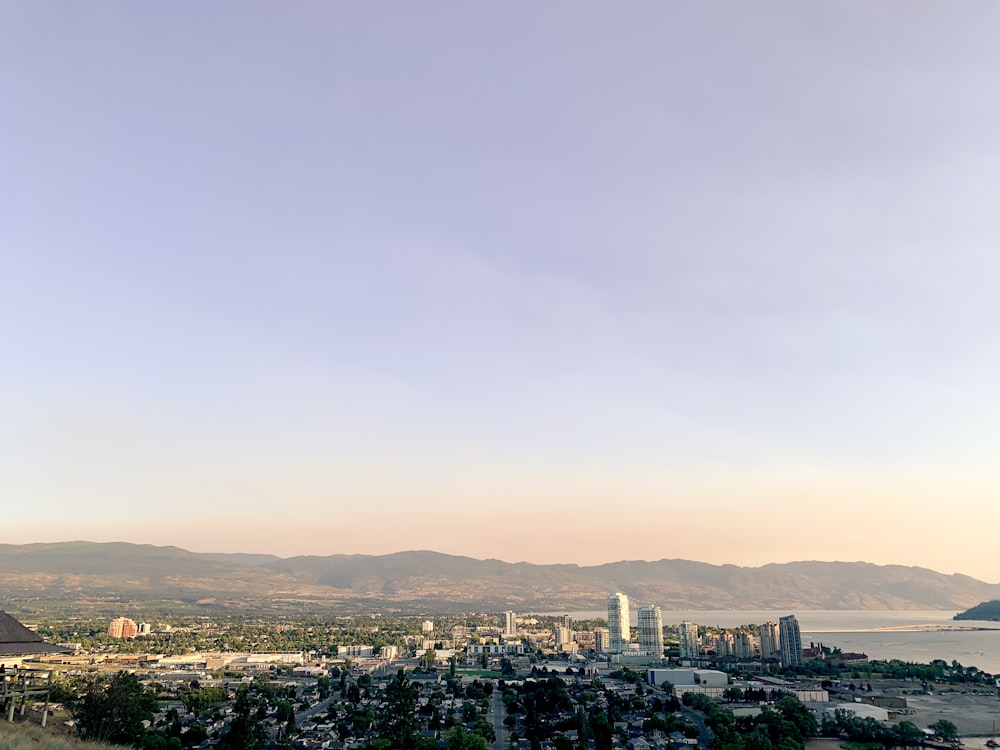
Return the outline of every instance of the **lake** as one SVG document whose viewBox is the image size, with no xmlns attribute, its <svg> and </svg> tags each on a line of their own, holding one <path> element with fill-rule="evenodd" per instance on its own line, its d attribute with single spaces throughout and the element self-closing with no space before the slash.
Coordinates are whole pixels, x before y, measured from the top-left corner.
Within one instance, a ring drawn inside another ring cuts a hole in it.
<svg viewBox="0 0 1000 750">
<path fill-rule="evenodd" d="M 760 624 L 790 614 L 795 614 L 799 621 L 804 646 L 813 641 L 831 648 L 838 647 L 847 652 L 864 652 L 872 659 L 895 659 L 925 663 L 935 659 L 956 660 L 966 667 L 974 666 L 994 674 L 1000 674 L 1000 623 L 980 621 L 954 621 L 955 611 L 865 611 L 843 610 L 828 611 L 806 610 L 797 612 L 768 610 L 747 611 L 735 610 L 713 610 L 709 611 L 662 611 L 663 623 L 667 625 L 689 620 L 702 625 L 729 628 L 747 624 Z M 606 618 L 605 611 L 569 612 L 576 619 Z M 633 609 L 631 622 L 636 623 L 636 613 Z"/>
</svg>

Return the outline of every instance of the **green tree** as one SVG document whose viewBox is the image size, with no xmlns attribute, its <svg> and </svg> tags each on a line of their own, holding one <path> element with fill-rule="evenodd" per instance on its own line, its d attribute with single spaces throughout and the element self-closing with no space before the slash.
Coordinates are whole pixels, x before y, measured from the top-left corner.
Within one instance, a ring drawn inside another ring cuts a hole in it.
<svg viewBox="0 0 1000 750">
<path fill-rule="evenodd" d="M 421 665 L 425 670 L 429 670 L 433 668 L 436 660 L 436 651 L 433 649 L 427 649 L 421 657 L 420 660 Z"/>
<path fill-rule="evenodd" d="M 484 738 L 488 744 L 492 744 L 496 739 L 496 733 L 493 724 L 487 719 L 484 716 L 476 721 L 472 728 L 472 732 L 478 734 Z"/>
<path fill-rule="evenodd" d="M 283 699 L 277 703 L 275 713 L 275 720 L 279 723 L 286 723 L 290 720 L 294 720 L 294 708 L 291 702 Z"/>
<path fill-rule="evenodd" d="M 786 696 L 775 702 L 775 707 L 786 721 L 790 722 L 796 729 L 800 743 L 804 745 L 806 740 L 816 736 L 818 730 L 817 721 L 811 711 L 797 698 L 793 696 Z"/>
<path fill-rule="evenodd" d="M 222 736 L 218 745 L 226 750 L 261 750 L 267 738 L 267 733 L 258 715 L 257 706 L 246 686 L 241 686 L 237 692 L 233 708 L 233 717 L 230 723 L 227 733 Z"/>
<path fill-rule="evenodd" d="M 605 713 L 599 712 L 590 716 L 589 721 L 590 729 L 594 738 L 596 750 L 611 750 L 613 735 L 612 727 Z"/>
<path fill-rule="evenodd" d="M 320 701 L 321 700 L 325 700 L 329 697 L 330 691 L 330 678 L 324 675 L 319 677 L 317 680 L 317 688 Z"/>
<path fill-rule="evenodd" d="M 82 740 L 140 746 L 146 733 L 143 722 L 152 720 L 158 706 L 155 695 L 141 684 L 135 675 L 122 671 L 114 675 L 108 683 L 94 681 L 89 684 L 83 696 L 70 707 L 77 722 L 77 732 Z"/>
<path fill-rule="evenodd" d="M 762 724 L 754 728 L 754 730 L 744 735 L 744 745 L 747 750 L 773 750 L 773 746 L 766 726 Z"/>
<path fill-rule="evenodd" d="M 191 690 L 180 692 L 180 697 L 186 709 L 191 713 L 198 716 L 213 705 L 221 703 L 228 699 L 228 693 L 223 687 L 203 687 L 197 686 L 197 681 L 193 681 Z"/>
<path fill-rule="evenodd" d="M 900 721 L 893 729 L 893 738 L 894 744 L 900 747 L 918 746 L 923 744 L 924 736 L 922 731 L 913 722 L 907 721 Z"/>
<path fill-rule="evenodd" d="M 936 735 L 946 742 L 953 742 L 959 739 L 959 733 L 955 724 L 945 719 L 941 719 L 934 723 L 930 724 L 928 728 L 932 730 Z"/>
<path fill-rule="evenodd" d="M 444 738 L 447 750 L 486 750 L 487 746 L 486 739 L 479 734 L 467 732 L 463 725 L 455 725 L 446 732 Z"/>
<path fill-rule="evenodd" d="M 393 748 L 399 750 L 413 750 L 417 744 L 418 731 L 416 713 L 418 689 L 406 676 L 404 670 L 400 669 L 395 677 L 386 688 L 386 706 L 379 719 L 378 728 L 381 739 L 389 740 Z"/>
</svg>

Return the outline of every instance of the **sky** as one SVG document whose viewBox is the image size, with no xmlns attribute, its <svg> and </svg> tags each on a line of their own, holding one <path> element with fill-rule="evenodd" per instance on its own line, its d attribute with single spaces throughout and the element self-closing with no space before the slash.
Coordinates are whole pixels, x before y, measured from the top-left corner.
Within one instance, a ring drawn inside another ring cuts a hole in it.
<svg viewBox="0 0 1000 750">
<path fill-rule="evenodd" d="M 14 0 L 0 12 L 0 544 L 87 539 L 175 545 L 194 551 L 324 555 L 416 549 L 538 563 L 677 558 L 751 566 L 796 560 L 841 560 L 921 566 L 997 582 L 996 533 L 1000 523 L 1000 95 L 1000 5 L 912 0 L 743 2 L 348 2 L 76 3 Z"/>
</svg>

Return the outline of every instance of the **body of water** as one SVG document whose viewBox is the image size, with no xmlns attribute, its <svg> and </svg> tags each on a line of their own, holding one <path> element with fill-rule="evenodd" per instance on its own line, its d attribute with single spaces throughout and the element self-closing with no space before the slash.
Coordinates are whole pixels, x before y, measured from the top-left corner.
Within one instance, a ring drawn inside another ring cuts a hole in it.
<svg viewBox="0 0 1000 750">
<path fill-rule="evenodd" d="M 925 663 L 937 659 L 960 662 L 964 666 L 974 666 L 994 674 L 1000 674 L 1000 622 L 954 621 L 955 611 L 868 611 L 838 610 L 832 611 L 716 610 L 712 611 L 662 611 L 663 622 L 668 625 L 687 620 L 706 626 L 730 628 L 748 624 L 760 624 L 790 614 L 795 614 L 800 624 L 803 644 L 820 643 L 831 648 L 838 647 L 847 652 L 864 652 L 872 659 L 895 659 Z M 576 619 L 607 618 L 604 610 L 568 613 Z M 636 614 L 633 610 L 632 621 L 635 625 Z"/>
</svg>

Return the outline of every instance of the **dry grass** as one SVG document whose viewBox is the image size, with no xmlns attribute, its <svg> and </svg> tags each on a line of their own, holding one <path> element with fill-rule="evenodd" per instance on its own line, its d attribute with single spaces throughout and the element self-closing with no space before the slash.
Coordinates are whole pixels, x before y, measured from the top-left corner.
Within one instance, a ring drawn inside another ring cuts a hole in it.
<svg viewBox="0 0 1000 750">
<path fill-rule="evenodd" d="M 82 742 L 70 736 L 61 733 L 55 727 L 45 728 L 33 723 L 21 721 L 13 723 L 8 723 L 5 717 L 0 717 L 0 750 L 110 750 L 111 746 L 87 742 Z"/>
</svg>

